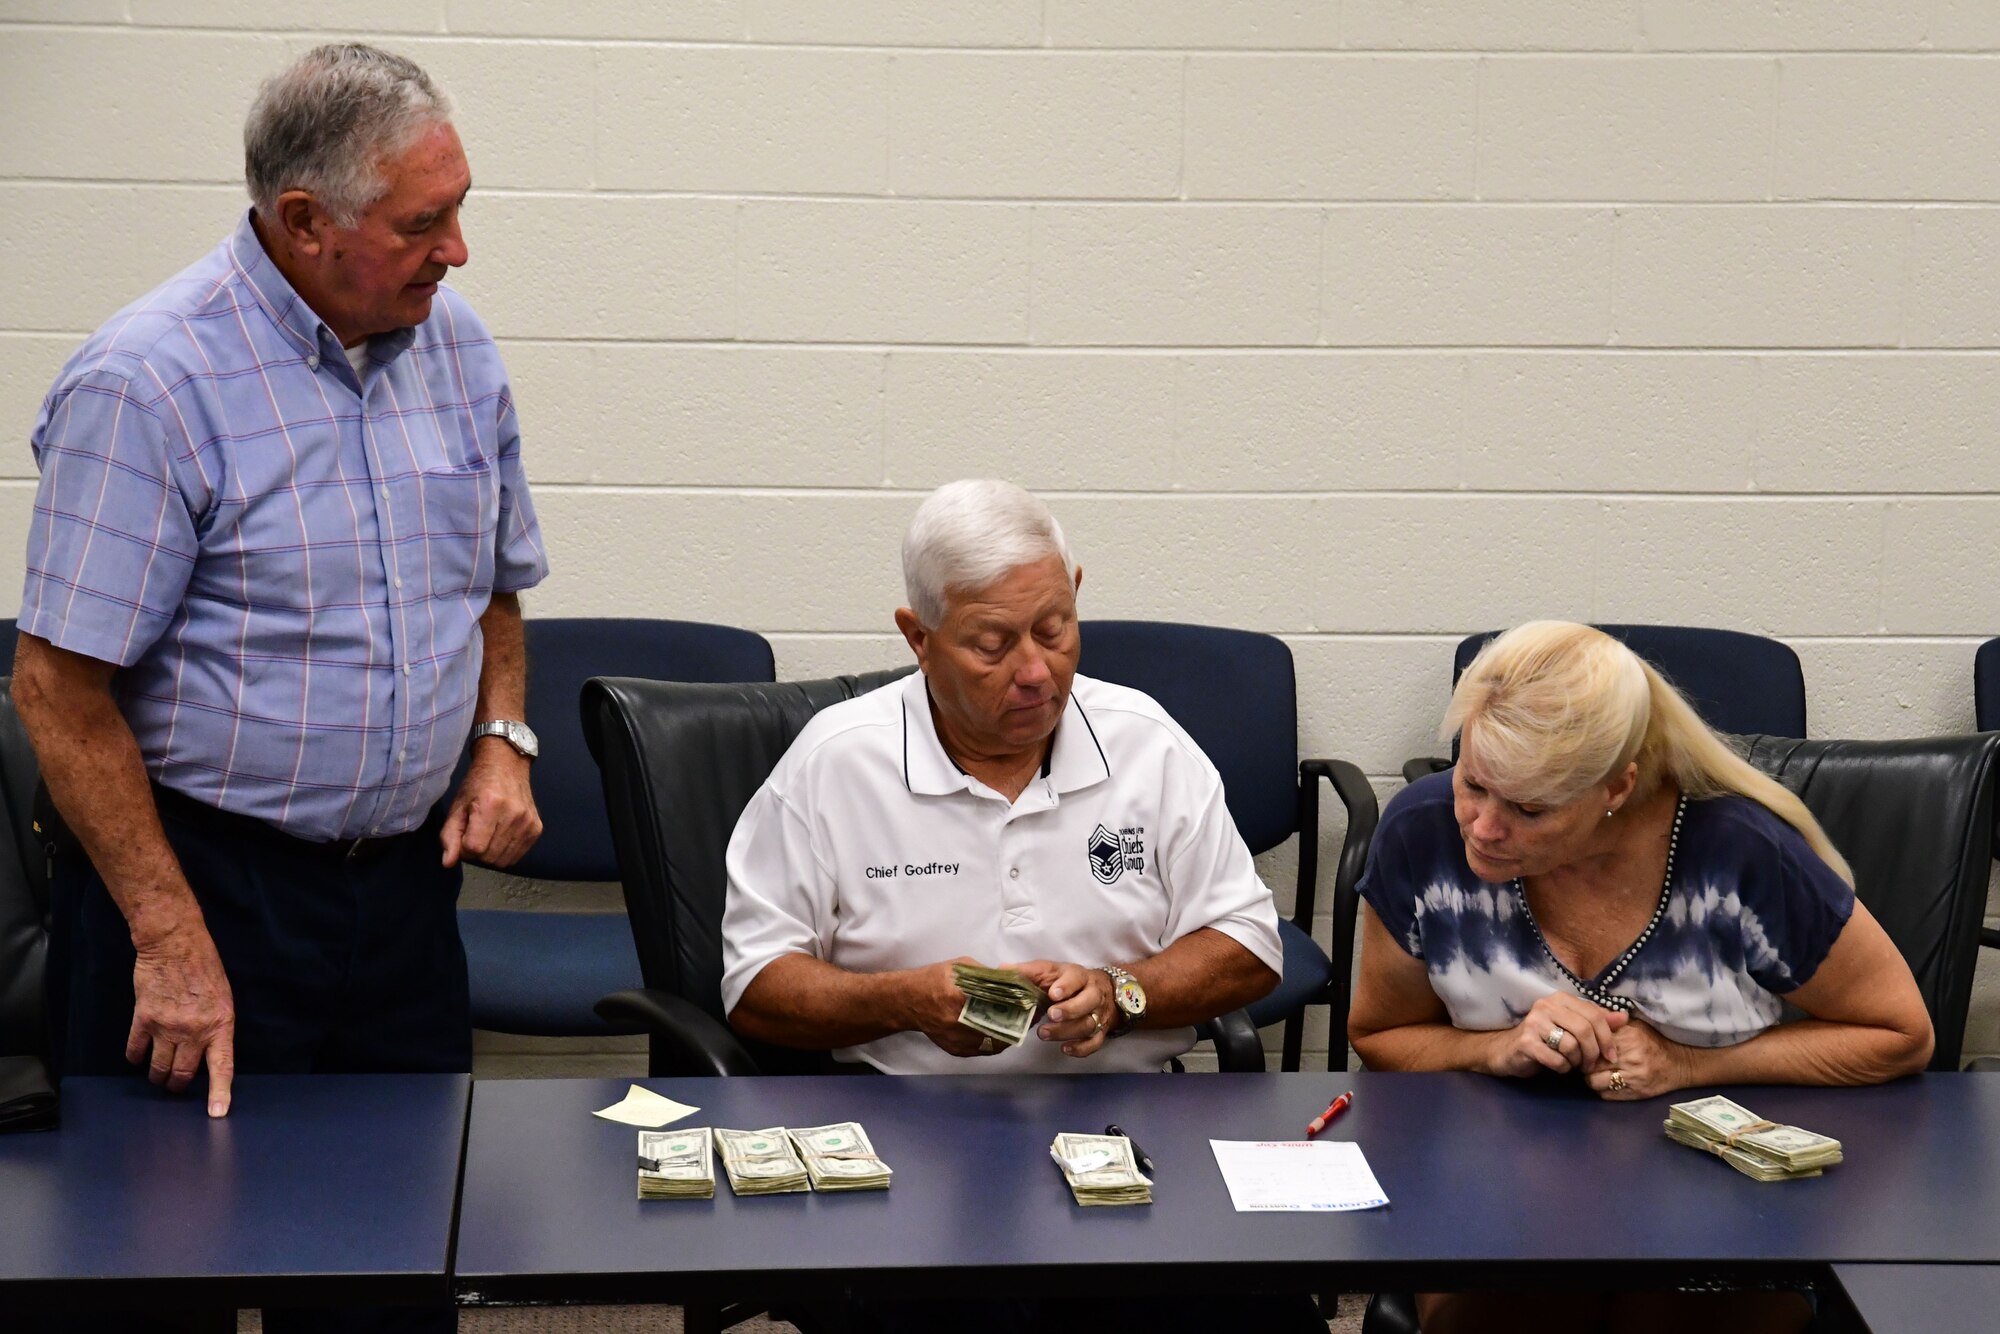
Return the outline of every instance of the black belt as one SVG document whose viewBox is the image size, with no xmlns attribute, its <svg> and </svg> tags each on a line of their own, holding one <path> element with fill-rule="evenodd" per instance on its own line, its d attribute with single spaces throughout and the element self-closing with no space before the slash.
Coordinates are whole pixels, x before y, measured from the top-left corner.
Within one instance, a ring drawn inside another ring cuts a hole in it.
<svg viewBox="0 0 2000 1334">
<path fill-rule="evenodd" d="M 221 836 L 277 847 L 289 854 L 330 865 L 365 866 L 429 833 L 429 821 L 413 830 L 386 836 L 321 841 L 299 838 L 257 818 L 212 807 L 183 794 L 155 783 L 151 787 L 160 815 L 202 828 Z"/>
</svg>

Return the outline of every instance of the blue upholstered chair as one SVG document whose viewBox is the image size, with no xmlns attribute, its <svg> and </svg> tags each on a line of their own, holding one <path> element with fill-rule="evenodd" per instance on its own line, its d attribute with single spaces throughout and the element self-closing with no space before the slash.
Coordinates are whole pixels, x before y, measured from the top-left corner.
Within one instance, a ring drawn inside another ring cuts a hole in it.
<svg viewBox="0 0 2000 1334">
<path fill-rule="evenodd" d="M 1276 991 L 1248 1009 L 1256 1025 L 1284 1022 L 1283 1070 L 1299 1069 L 1306 1006 L 1329 1008 L 1329 1068 L 1345 1069 L 1345 1031 L 1351 968 L 1351 949 L 1324 950 L 1311 935 L 1317 895 L 1319 781 L 1330 781 L 1347 811 L 1347 824 L 1336 871 L 1332 907 L 1332 941 L 1352 941 L 1356 890 L 1379 813 L 1372 789 L 1358 767 L 1342 760 L 1299 760 L 1295 674 L 1290 648 L 1274 636 L 1242 630 L 1165 622 L 1084 621 L 1079 669 L 1086 675 L 1139 689 L 1158 701 L 1206 753 L 1222 775 L 1228 809 L 1254 855 L 1276 848 L 1295 832 L 1301 833 L 1294 911 L 1279 927 L 1284 950 L 1283 977 Z"/>
<path fill-rule="evenodd" d="M 537 618 L 526 621 L 528 664 L 527 722 L 538 734 L 541 754 L 533 769 L 534 795 L 545 827 L 541 839 L 508 873 L 538 880 L 617 882 L 619 871 L 597 771 L 584 739 L 578 705 L 584 681 L 595 676 L 634 676 L 689 682 L 773 681 L 776 674 L 771 646 L 758 634 L 733 627 L 671 620 L 596 618 Z M 470 974 L 472 1023 L 476 1028 L 540 1036 L 581 1036 L 639 1032 L 638 1027 L 610 1025 L 593 1010 L 602 997 L 640 984 L 641 972 L 627 918 L 623 913 L 462 909 L 459 914 Z"/>
<path fill-rule="evenodd" d="M 1675 685 L 1710 726 L 1721 732 L 1739 735 L 1806 737 L 1806 697 L 1802 667 L 1794 650 L 1778 640 L 1734 630 L 1682 626 L 1606 624 L 1595 627 L 1623 641 Z M 1456 648 L 1451 679 L 1454 686 L 1480 649 L 1500 632 L 1486 631 L 1466 637 Z M 1403 765 L 1407 781 L 1450 767 L 1451 759 L 1422 756 Z"/>
</svg>

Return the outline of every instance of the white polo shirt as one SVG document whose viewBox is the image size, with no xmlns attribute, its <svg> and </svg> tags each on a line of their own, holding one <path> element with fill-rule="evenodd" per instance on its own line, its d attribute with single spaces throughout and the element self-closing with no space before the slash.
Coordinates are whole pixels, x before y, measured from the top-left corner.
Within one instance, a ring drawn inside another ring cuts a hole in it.
<svg viewBox="0 0 2000 1334">
<path fill-rule="evenodd" d="M 1186 934 L 1209 926 L 1238 941 L 1275 972 L 1282 966 L 1275 905 L 1226 809 L 1219 773 L 1155 701 L 1138 691 L 1077 675 L 1045 769 L 1013 802 L 956 767 L 938 741 L 921 672 L 824 710 L 806 726 L 742 814 L 728 849 L 722 1001 L 732 1012 L 757 974 L 779 956 L 801 953 L 862 973 L 911 968 L 965 955 L 991 966 L 1043 958 L 1094 965 L 1148 958 Z M 1000 1055 L 970 1060 L 950 1056 L 919 1032 L 898 1033 L 836 1054 L 893 1073 L 1150 1071 L 1194 1045 L 1193 1029 L 1133 1031 L 1082 1061 L 1035 1037 Z"/>
</svg>

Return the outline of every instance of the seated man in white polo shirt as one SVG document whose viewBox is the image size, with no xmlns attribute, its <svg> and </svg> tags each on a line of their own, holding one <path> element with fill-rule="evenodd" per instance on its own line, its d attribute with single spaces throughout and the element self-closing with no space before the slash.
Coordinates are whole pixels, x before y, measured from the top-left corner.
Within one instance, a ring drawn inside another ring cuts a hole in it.
<svg viewBox="0 0 2000 1334">
<path fill-rule="evenodd" d="M 902 543 L 908 605 L 895 615 L 921 671 L 892 685 L 825 709 L 807 725 L 744 812 L 729 846 L 723 1003 L 740 1032 L 774 1044 L 830 1049 L 887 1073 L 1157 1069 L 1193 1044 L 1193 1024 L 1261 998 L 1277 984 L 1281 955 L 1275 906 L 1228 814 L 1218 771 L 1149 696 L 1077 674 L 1080 644 L 1075 596 L 1082 579 L 1056 520 L 1040 500 L 1004 481 L 960 481 L 938 489 L 921 506 Z M 1029 1041 L 1007 1049 L 957 1022 L 965 997 L 953 983 L 953 960 L 1017 967 L 1045 989 L 1051 1002 Z"/>
</svg>

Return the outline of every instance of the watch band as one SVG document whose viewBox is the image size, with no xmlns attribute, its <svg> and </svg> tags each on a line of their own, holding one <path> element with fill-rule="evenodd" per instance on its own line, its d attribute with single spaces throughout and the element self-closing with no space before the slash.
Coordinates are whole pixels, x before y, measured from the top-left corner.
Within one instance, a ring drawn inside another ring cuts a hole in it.
<svg viewBox="0 0 2000 1334">
<path fill-rule="evenodd" d="M 530 760 L 538 759 L 539 751 L 538 739 L 526 723 L 515 720 L 493 720 L 477 724 L 471 729 L 470 740 L 475 741 L 486 736 L 498 736 L 507 742 L 517 753 Z"/>
</svg>

